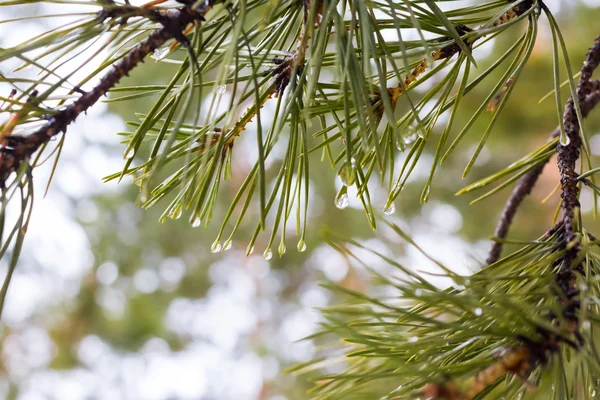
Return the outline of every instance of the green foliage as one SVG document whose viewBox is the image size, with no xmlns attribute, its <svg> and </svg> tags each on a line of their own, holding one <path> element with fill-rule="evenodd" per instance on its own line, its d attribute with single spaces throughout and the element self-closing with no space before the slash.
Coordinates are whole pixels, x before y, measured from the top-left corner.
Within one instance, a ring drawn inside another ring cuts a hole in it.
<svg viewBox="0 0 600 400">
<path fill-rule="evenodd" d="M 255 166 L 245 178 L 225 215 L 213 247 L 215 251 L 228 245 L 244 217 L 251 213 L 253 196 L 259 197 L 259 222 L 247 248 L 250 253 L 261 230 L 272 230 L 265 255 L 271 254 L 277 231 L 281 229 L 280 256 L 286 251 L 285 231 L 289 218 L 295 214 L 300 250 L 305 248 L 306 222 L 309 203 L 310 154 L 318 152 L 335 168 L 346 185 L 355 185 L 372 227 L 377 226 L 368 185 L 374 172 L 388 182 L 389 197 L 385 210 L 391 211 L 395 200 L 404 187 L 441 115 L 448 110 L 452 112 L 438 143 L 433 165 L 421 199 L 427 202 L 436 168 L 455 148 L 488 104 L 509 78 L 516 80 L 535 43 L 537 21 L 535 5 L 531 5 L 515 18 L 492 27 L 500 16 L 516 6 L 500 2 L 455 9 L 449 15 L 451 22 L 436 7 L 430 10 L 418 3 L 362 2 L 324 2 L 322 12 L 317 12 L 318 1 L 313 1 L 303 22 L 302 3 L 277 2 L 267 15 L 261 12 L 264 1 L 233 4 L 228 10 L 216 8 L 209 16 L 201 36 L 194 34 L 195 52 L 202 72 L 211 77 L 192 84 L 194 75 L 183 48 L 171 52 L 161 60 L 180 64 L 180 68 L 167 86 L 113 88 L 114 93 L 129 93 L 110 101 L 129 100 L 146 96 L 160 96 L 151 111 L 132 124 L 136 131 L 127 135 L 126 165 L 122 173 L 108 177 L 114 179 L 130 173 L 141 187 L 140 202 L 147 208 L 166 198 L 172 199 L 162 218 L 178 218 L 189 208 L 192 225 L 208 224 L 213 216 L 221 181 L 235 173 L 231 164 L 238 136 L 254 134 L 245 130 L 250 119 L 256 118 L 257 158 Z M 447 48 L 457 37 L 453 25 L 483 24 L 482 28 L 465 34 L 464 40 L 474 47 L 473 52 L 462 53 L 455 59 L 443 59 L 421 78 L 407 85 L 406 101 L 396 108 L 397 99 L 390 98 L 391 82 L 409 74 L 431 50 Z M 479 46 L 522 20 L 529 20 L 529 30 L 504 55 L 479 75 L 472 77 L 469 59 L 473 62 Z M 479 109 L 446 149 L 460 99 L 502 66 L 504 73 Z M 273 122 L 264 126 L 257 111 L 276 93 L 277 76 L 272 76 L 282 57 L 289 57 L 294 62 L 286 91 L 274 99 Z M 465 176 L 476 160 L 512 88 L 513 83 L 492 114 L 490 123 L 465 170 Z M 202 89 L 211 89 L 212 98 L 205 118 L 199 118 L 201 101 L 184 102 L 182 96 L 192 96 L 192 87 L 202 99 Z M 534 152 L 523 164 L 494 176 L 500 178 L 511 172 L 525 173 L 544 159 Z M 130 167 L 144 140 L 152 144 L 148 160 L 138 166 Z M 417 26 L 421 40 L 403 40 L 401 28 Z M 224 95 L 222 84 L 231 90 L 230 100 L 224 113 L 214 114 Z M 158 172 L 171 163 L 173 173 L 159 184 L 154 184 Z M 285 154 L 270 162 L 273 150 L 279 141 L 286 143 Z M 409 151 L 400 172 L 393 169 L 401 151 Z M 346 187 L 335 197 L 339 208 L 347 204 Z M 431 89 L 412 93 L 431 78 L 436 81 Z M 298 48 L 305 49 L 305 65 L 297 61 Z M 390 31 L 398 36 L 395 40 L 388 39 Z M 441 80 L 434 79 L 441 72 L 447 72 Z M 229 24 L 229 12 L 237 17 Z M 265 226 L 267 214 L 272 227 Z M 270 173 L 264 166 L 273 163 Z M 183 123 L 201 120 L 205 123 Z"/>
<path fill-rule="evenodd" d="M 152 97 L 155 105 L 145 114 L 129 124 L 134 132 L 125 133 L 124 170 L 106 178 L 110 180 L 130 175 L 140 187 L 140 204 L 146 208 L 161 202 L 169 202 L 160 220 L 186 215 L 192 226 L 207 225 L 214 216 L 222 181 L 233 177 L 237 172 L 233 163 L 237 141 L 255 136 L 257 150 L 254 167 L 244 178 L 223 219 L 212 250 L 228 247 L 245 216 L 257 215 L 258 222 L 247 249 L 250 254 L 261 231 L 271 230 L 265 255 L 270 255 L 280 231 L 279 255 L 286 251 L 286 226 L 295 220 L 299 251 L 305 248 L 310 198 L 310 164 L 319 154 L 335 168 L 346 186 L 355 186 L 372 228 L 377 227 L 368 184 L 375 173 L 390 192 L 384 211 L 389 214 L 411 175 L 443 113 L 450 113 L 437 144 L 429 178 L 420 199 L 427 203 L 437 166 L 449 157 L 486 108 L 491 111 L 488 125 L 462 175 L 466 177 L 480 154 L 535 45 L 539 4 L 531 1 L 499 1 L 442 11 L 434 2 L 316 1 L 257 1 L 215 2 L 202 24 L 196 24 L 189 33 L 189 45 L 167 43 L 153 55 L 169 70 L 176 67 L 167 85 L 112 87 L 110 103 Z M 126 54 L 152 28 L 158 27 L 155 17 L 143 9 L 104 4 L 105 10 L 119 9 L 121 18 L 104 19 L 92 14 L 0 53 L 1 60 L 17 57 L 25 60 L 24 66 L 36 65 L 50 55 L 40 80 L 31 82 L 30 89 L 8 103 L 27 107 L 24 95 L 43 83 L 76 52 L 82 51 L 105 37 L 112 52 L 99 62 L 96 53 L 87 62 L 98 61 L 99 67 L 81 81 L 68 87 L 70 95 Z M 474 75 L 478 48 L 501 33 L 527 22 L 526 32 L 485 70 Z M 453 136 L 455 117 L 462 99 L 485 79 L 490 79 L 497 70 L 503 73 L 471 119 Z M 497 191 L 544 161 L 549 154 L 548 145 L 506 169 L 465 189 L 463 193 L 508 177 Z M 37 98 L 42 102 L 69 82 L 72 71 Z M 416 28 L 418 40 L 403 39 L 404 28 Z M 339 208 L 347 205 L 346 187 L 335 197 Z M 33 123 L 43 115 L 29 110 L 24 113 Z M 400 172 L 394 168 L 401 153 L 406 153 Z M 261 109 L 265 106 L 272 108 L 268 120 Z M 283 155 L 275 147 L 286 148 Z"/>
<path fill-rule="evenodd" d="M 428 281 L 426 277 L 384 255 L 368 249 L 351 239 L 348 247 L 337 247 L 349 257 L 355 258 L 352 248 L 371 252 L 398 271 L 389 277 L 372 270 L 380 295 L 372 296 L 329 284 L 325 286 L 345 297 L 347 304 L 330 306 L 323 310 L 326 319 L 319 334 L 329 344 L 319 360 L 292 368 L 289 372 L 304 373 L 316 368 L 339 372 L 330 372 L 320 377 L 314 390 L 315 398 L 381 398 L 390 399 L 413 398 L 421 394 L 426 383 L 447 380 L 465 381 L 477 371 L 483 370 L 497 361 L 502 354 L 525 340 L 547 342 L 551 333 L 570 341 L 571 335 L 563 318 L 559 324 L 551 323 L 547 315 L 562 315 L 563 305 L 558 302 L 555 279 L 558 261 L 565 252 L 556 232 L 524 245 L 521 249 L 471 276 L 461 276 L 453 273 L 450 267 L 437 263 L 440 269 L 439 277 L 449 278 L 453 283 L 449 289 L 440 289 Z M 565 385 L 557 385 L 556 372 L 541 365 L 530 374 L 538 389 L 529 392 L 520 377 L 503 377 L 488 383 L 493 384 L 488 393 L 494 398 L 586 398 L 595 390 L 600 371 L 600 358 L 594 342 L 599 327 L 598 288 L 598 269 L 600 265 L 597 243 L 584 233 L 580 257 L 584 264 L 583 274 L 577 276 L 582 312 L 579 317 L 584 343 L 582 348 L 564 350 L 546 361 L 563 364 L 560 374 L 564 374 Z M 411 240 L 398 226 L 390 225 L 399 236 Z M 341 343 L 332 338 L 345 338 Z M 585 374 L 586 382 L 579 380 Z"/>
<path fill-rule="evenodd" d="M 343 184 L 334 200 L 338 209 L 347 207 L 349 187 L 355 188 L 372 229 L 378 225 L 371 192 L 375 180 L 389 192 L 383 212 L 390 215 L 425 151 L 434 148 L 431 167 L 419 201 L 428 202 L 438 167 L 451 158 L 480 118 L 487 122 L 461 176 L 469 177 L 535 48 L 542 11 L 552 34 L 554 94 L 560 134 L 502 170 L 467 185 L 457 195 L 487 189 L 471 202 L 486 199 L 547 162 L 556 153 L 557 144 L 568 146 L 570 141 L 563 119 L 561 60 L 564 65 L 571 96 L 578 98 L 565 40 L 550 10 L 540 0 L 495 0 L 467 6 L 430 1 L 322 0 L 236 0 L 200 2 L 176 9 L 140 7 L 106 1 L 41 1 L 32 2 L 89 5 L 97 12 L 40 16 L 33 18 L 82 17 L 13 47 L 0 49 L 0 61 L 19 60 L 21 66 L 0 78 L 19 91 L 3 98 L 0 112 L 10 115 L 0 134 L 5 141 L 3 157 L 26 146 L 41 124 L 55 124 L 72 100 L 84 98 L 82 88 L 136 51 L 152 56 L 164 68 L 166 84 L 110 87 L 110 104 L 151 99 L 152 108 L 128 124 L 132 131 L 124 133 L 124 169 L 105 178 L 109 181 L 131 176 L 140 189 L 138 201 L 143 208 L 167 204 L 160 220 L 186 218 L 192 226 L 208 225 L 227 200 L 212 252 L 228 249 L 246 217 L 256 224 L 245 253 L 252 254 L 260 234 L 266 236 L 264 258 L 286 253 L 288 225 L 295 224 L 298 252 L 306 250 L 310 206 L 312 161 L 319 158 L 334 168 Z M 583 263 L 574 283 L 580 288 L 577 325 L 581 327 L 581 344 L 575 343 L 560 299 L 556 296 L 561 263 L 575 245 L 554 231 L 469 277 L 457 275 L 439 263 L 443 275 L 454 282 L 454 288 L 440 290 L 419 274 L 381 254 L 375 253 L 398 270 L 398 276 L 384 276 L 372 271 L 387 297 L 367 295 L 341 286 L 325 285 L 349 300 L 349 304 L 326 308 L 323 331 L 314 337 L 344 337 L 344 343 L 329 347 L 322 359 L 293 369 L 298 372 L 326 370 L 313 391 L 317 398 L 400 398 L 422 394 L 433 380 L 463 382 L 462 390 L 470 392 L 469 379 L 502 359 L 502 348 L 510 353 L 521 344 L 541 347 L 530 367 L 496 376 L 476 396 L 531 396 L 517 376 L 525 370 L 542 392 L 558 398 L 588 397 L 598 377 L 600 362 L 593 340 L 597 323 L 598 271 L 600 260 L 594 249 L 597 241 L 583 230 L 577 210 L 577 264 Z M 33 158 L 4 167 L 0 222 L 3 231 L 10 200 L 21 197 L 20 215 L 8 234 L 2 234 L 1 256 L 12 257 L 0 297 L 3 302 L 27 227 L 33 198 L 31 170 L 40 164 L 42 152 L 52 146 L 58 160 L 65 136 L 53 147 L 49 135 Z M 522 33 L 486 68 L 478 68 L 480 47 L 510 31 Z M 465 98 L 490 80 L 492 88 L 464 125 L 458 126 L 456 116 Z M 584 161 L 576 184 L 587 184 L 597 194 L 589 144 L 582 129 Z M 72 82 L 78 68 L 68 67 L 83 52 L 91 54 L 83 63 L 96 67 L 76 83 Z M 145 52 L 156 32 L 165 32 L 175 40 Z M 149 312 L 140 331 L 161 331 L 158 316 Z M 225 199 L 221 193 L 224 180 L 240 181 L 235 196 Z M 39 79 L 20 79 L 18 72 L 27 66 L 39 69 Z M 254 166 L 246 173 L 237 172 L 235 160 L 247 158 Z M 253 141 L 256 154 L 239 154 L 240 141 Z M 573 104 L 579 126 L 583 120 L 582 105 L 577 100 Z M 181 33 L 181 14 L 195 23 Z M 406 242 L 415 243 L 393 224 L 391 228 Z M 1 1 L 0 6 L 24 5 L 24 1 Z M 355 257 L 344 245 L 333 244 L 349 257 Z M 327 372 L 338 362 L 344 371 Z"/>
</svg>

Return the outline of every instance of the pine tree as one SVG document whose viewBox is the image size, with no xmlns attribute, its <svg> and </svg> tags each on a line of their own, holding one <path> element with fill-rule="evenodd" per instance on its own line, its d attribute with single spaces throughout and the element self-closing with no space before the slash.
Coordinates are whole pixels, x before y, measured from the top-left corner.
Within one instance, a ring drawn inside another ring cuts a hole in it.
<svg viewBox="0 0 600 400">
<path fill-rule="evenodd" d="M 582 185 L 600 194 L 583 121 L 600 100 L 600 82 L 591 78 L 600 60 L 600 36 L 593 41 L 579 72 L 572 70 L 568 48 L 554 15 L 541 0 L 490 0 L 467 6 L 431 0 L 179 0 L 176 5 L 160 0 L 138 6 L 126 1 L 2 0 L 0 6 L 9 7 L 39 3 L 88 6 L 91 12 L 77 15 L 78 19 L 13 47 L 0 49 L 0 62 L 20 62 L 20 66 L 0 78 L 15 88 L 0 98 L 6 119 L 0 127 L 1 253 L 10 265 L 0 295 L 0 312 L 21 251 L 32 209 L 35 168 L 50 157 L 57 163 L 70 125 L 109 92 L 114 103 L 156 96 L 155 104 L 124 134 L 124 169 L 106 178 L 114 181 L 130 175 L 140 188 L 139 205 L 166 207 L 161 219 L 186 217 L 193 226 L 210 224 L 218 202 L 229 204 L 212 249 L 214 253 L 229 247 L 244 218 L 257 224 L 246 251 L 252 254 L 259 234 L 269 237 L 263 256 L 284 255 L 287 248 L 286 225 L 296 222 L 298 252 L 305 251 L 307 235 L 318 227 L 306 225 L 310 207 L 310 164 L 321 159 L 330 163 L 344 184 L 334 200 L 339 209 L 348 206 L 348 189 L 355 186 L 371 228 L 384 224 L 411 246 L 419 247 L 406 232 L 373 209 L 368 183 L 386 186 L 389 194 L 383 213 L 389 215 L 428 144 L 433 146 L 433 164 L 419 200 L 428 202 L 436 170 L 444 165 L 479 118 L 490 120 L 463 172 L 464 179 L 472 170 L 532 54 L 542 22 L 552 33 L 556 128 L 543 146 L 523 155 L 505 169 L 466 186 L 459 195 L 488 189 L 475 200 L 482 200 L 514 184 L 494 233 L 494 244 L 481 271 L 466 277 L 437 262 L 442 275 L 454 283 L 442 290 L 412 268 L 373 250 L 373 254 L 398 270 L 392 277 L 372 271 L 380 288 L 372 295 L 329 284 L 325 285 L 348 301 L 323 310 L 326 321 L 315 336 L 326 345 L 321 357 L 289 371 L 320 373 L 311 395 L 315 398 L 426 398 L 431 399 L 542 398 L 574 399 L 595 398 L 600 380 L 600 357 L 594 341 L 600 320 L 598 309 L 600 260 L 596 237 L 586 229 L 578 203 Z M 553 156 L 559 167 L 561 201 L 553 226 L 539 226 L 540 238 L 518 243 L 505 239 L 518 209 Z M 232 176 L 232 159 L 249 155 L 237 152 L 236 142 L 249 133 L 256 138 L 256 162 L 232 198 L 219 195 L 222 182 Z M 165 85 L 119 86 L 148 56 L 175 65 Z M 457 128 L 455 116 L 464 98 L 487 79 L 495 85 L 465 125 Z M 477 67 L 478 49 L 492 40 L 516 33 L 520 34 L 488 68 Z M 332 233 L 328 237 L 332 245 L 348 257 L 357 258 L 351 248 L 367 250 L 361 242 Z M 40 71 L 37 79 L 23 79 L 18 72 L 30 66 Z M 73 77 L 82 65 L 95 67 L 90 74 L 75 83 Z M 519 250 L 502 257 L 504 243 L 519 244 Z M 565 102 L 560 93 L 567 85 L 571 95 Z M 273 161 L 280 148 L 286 150 L 277 162 Z M 399 172 L 394 167 L 399 158 L 404 160 Z M 74 16 L 70 13 L 32 18 Z M 84 61 L 76 57 L 81 53 L 91 54 Z"/>
</svg>

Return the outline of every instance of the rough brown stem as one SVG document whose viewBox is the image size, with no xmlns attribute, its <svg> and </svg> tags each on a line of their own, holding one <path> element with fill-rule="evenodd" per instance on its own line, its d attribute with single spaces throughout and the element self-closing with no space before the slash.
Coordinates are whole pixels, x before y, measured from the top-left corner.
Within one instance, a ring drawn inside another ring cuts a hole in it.
<svg viewBox="0 0 600 400">
<path fill-rule="evenodd" d="M 539 343 L 522 337 L 518 346 L 506 350 L 500 358 L 487 368 L 475 374 L 465 385 L 464 391 L 460 391 L 457 385 L 452 382 L 426 385 L 423 392 L 431 399 L 469 400 L 474 398 L 489 386 L 507 374 L 516 375 L 525 381 L 534 368 L 547 361 L 549 355 L 556 352 L 564 345 L 577 349 L 582 344 L 582 338 L 579 334 L 578 313 L 580 306 L 574 271 L 578 269 L 580 265 L 573 265 L 579 250 L 576 227 L 574 221 L 578 204 L 578 175 L 575 171 L 575 166 L 580 154 L 581 141 L 579 121 L 577 117 L 574 101 L 570 97 L 565 107 L 563 122 L 569 141 L 567 145 L 557 144 L 557 162 L 561 177 L 562 201 L 562 218 L 558 225 L 552 228 L 545 236 L 557 233 L 559 242 L 566 248 L 565 254 L 557 261 L 556 281 L 561 290 L 558 294 L 563 308 L 563 316 L 566 320 L 566 331 L 577 339 L 577 342 L 541 328 L 537 330 L 543 338 Z M 586 116 L 600 100 L 599 83 L 591 80 L 591 75 L 600 62 L 600 36 L 598 36 L 589 51 L 581 71 L 581 75 L 577 90 L 578 101 L 581 108 L 582 116 Z M 531 171 L 521 179 L 509 198 L 499 222 L 497 232 L 505 235 L 519 205 L 532 188 L 544 167 L 546 160 L 538 167 Z M 558 129 L 551 134 L 552 139 L 560 134 Z M 499 246 L 498 255 L 503 247 Z"/>
<path fill-rule="evenodd" d="M 93 105 L 125 76 L 138 65 L 143 62 L 145 57 L 152 53 L 167 41 L 178 36 L 187 25 L 195 20 L 199 20 L 203 16 L 185 8 L 178 11 L 162 15 L 161 20 L 163 27 L 154 31 L 143 41 L 135 47 L 122 59 L 113 65 L 111 69 L 101 78 L 99 83 L 90 91 L 84 94 L 75 101 L 51 117 L 45 125 L 36 131 L 26 136 L 12 135 L 5 138 L 0 148 L 0 187 L 4 187 L 9 176 L 18 169 L 23 161 L 30 158 L 39 148 L 61 132 L 65 132 L 67 128 L 78 116 L 86 111 Z M 101 19 L 115 17 L 108 11 L 102 11 L 99 15 Z"/>
<path fill-rule="evenodd" d="M 550 158 L 548 158 L 535 168 L 530 171 L 518 180 L 516 185 L 507 200 L 497 224 L 494 235 L 497 238 L 504 239 L 507 235 L 514 218 L 519 207 L 523 201 L 533 188 L 547 163 L 549 162 Z M 583 118 L 587 117 L 589 114 L 600 101 L 600 81 L 591 81 L 589 87 L 594 90 L 587 95 L 580 105 Z M 503 243 L 498 241 L 493 243 L 486 261 L 487 266 L 499 260 L 503 249 Z M 557 127 L 548 137 L 552 140 L 559 136 L 561 130 Z"/>
</svg>

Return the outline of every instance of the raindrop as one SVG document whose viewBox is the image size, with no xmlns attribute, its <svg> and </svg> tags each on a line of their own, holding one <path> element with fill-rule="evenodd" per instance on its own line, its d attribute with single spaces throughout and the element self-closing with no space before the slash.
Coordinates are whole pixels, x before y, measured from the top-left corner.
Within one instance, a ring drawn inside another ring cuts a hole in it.
<svg viewBox="0 0 600 400">
<path fill-rule="evenodd" d="M 174 220 L 175 220 L 179 219 L 182 215 L 182 208 L 179 206 L 175 206 L 177 207 L 172 208 L 169 214 L 169 217 Z"/>
<path fill-rule="evenodd" d="M 582 328 L 585 330 L 589 330 L 591 328 L 591 324 L 589 320 L 588 322 L 587 320 L 582 323 Z"/>
<path fill-rule="evenodd" d="M 415 296 L 419 297 L 423 294 L 423 290 L 421 289 L 416 289 L 415 292 Z"/>
<path fill-rule="evenodd" d="M 306 250 L 307 246 L 304 240 L 303 239 L 298 242 L 297 249 L 300 252 L 304 252 Z"/>
<path fill-rule="evenodd" d="M 273 252 L 269 249 L 268 249 L 263 253 L 264 259 L 268 261 L 268 260 L 272 259 L 273 255 Z"/>
<path fill-rule="evenodd" d="M 222 246 L 221 245 L 218 241 L 218 239 L 212 244 L 211 248 L 211 252 L 213 253 L 217 253 L 221 251 L 222 250 Z"/>
<path fill-rule="evenodd" d="M 417 342 L 418 341 L 418 337 L 414 336 L 410 338 L 409 337 L 408 342 L 413 343 Z"/>
<path fill-rule="evenodd" d="M 345 209 L 348 206 L 349 202 L 348 196 L 347 193 L 345 193 L 335 198 L 336 199 L 335 204 L 337 208 L 341 209 Z"/>
<path fill-rule="evenodd" d="M 482 310 L 481 308 L 477 308 L 474 310 L 474 314 L 477 316 L 481 316 L 482 314 Z"/>
<path fill-rule="evenodd" d="M 216 88 L 216 93 L 219 95 L 221 95 L 225 93 L 226 91 L 226 85 L 224 84 L 220 85 Z"/>
<path fill-rule="evenodd" d="M 412 133 L 412 134 L 404 136 L 404 143 L 405 145 L 409 145 L 415 142 L 419 136 L 415 133 Z"/>
<path fill-rule="evenodd" d="M 406 147 L 406 146 L 410 145 L 416 141 L 420 137 L 422 137 L 420 133 L 417 133 L 417 126 L 413 124 L 413 125 L 408 126 L 404 132 L 403 131 L 397 143 L 397 147 L 403 151 Z"/>
<path fill-rule="evenodd" d="M 336 196 L 335 200 L 335 204 L 337 208 L 341 209 L 345 209 L 349 204 L 349 200 L 347 192 L 347 187 L 343 186 L 340 190 Z"/>
<path fill-rule="evenodd" d="M 139 169 L 135 171 L 133 175 L 133 183 L 136 185 L 141 187 L 142 185 L 144 180 L 143 179 L 144 171 L 143 169 Z"/>
<path fill-rule="evenodd" d="M 201 223 L 201 219 L 200 217 L 196 217 L 193 221 L 192 223 L 192 227 L 197 228 L 195 227 L 199 227 Z"/>
<path fill-rule="evenodd" d="M 247 256 L 251 255 L 254 251 L 254 245 L 250 244 L 247 248 L 246 254 Z"/>
<path fill-rule="evenodd" d="M 168 54 L 169 50 L 170 49 L 166 47 L 164 48 L 156 49 L 152 56 L 154 59 L 158 60 L 162 60 Z"/>
<path fill-rule="evenodd" d="M 402 152 L 403 151 L 405 150 L 404 138 L 402 136 L 398 135 L 396 139 L 396 146 L 398 150 Z"/>
<path fill-rule="evenodd" d="M 387 204 L 383 211 L 385 215 L 391 215 L 395 213 L 396 209 L 395 205 L 392 203 L 388 205 Z"/>
<path fill-rule="evenodd" d="M 354 167 L 356 167 L 357 163 L 356 159 L 353 157 L 351 157 L 350 162 L 351 162 L 351 166 Z"/>
<path fill-rule="evenodd" d="M 124 159 L 130 159 L 134 157 L 135 153 L 135 149 L 131 147 L 128 147 L 125 152 L 124 155 Z"/>
<path fill-rule="evenodd" d="M 570 143 L 570 138 L 565 134 L 561 134 L 559 141 L 562 146 L 568 146 Z"/>
<path fill-rule="evenodd" d="M 232 241 L 229 239 L 224 243 L 223 248 L 224 250 L 228 250 L 232 248 Z"/>
</svg>

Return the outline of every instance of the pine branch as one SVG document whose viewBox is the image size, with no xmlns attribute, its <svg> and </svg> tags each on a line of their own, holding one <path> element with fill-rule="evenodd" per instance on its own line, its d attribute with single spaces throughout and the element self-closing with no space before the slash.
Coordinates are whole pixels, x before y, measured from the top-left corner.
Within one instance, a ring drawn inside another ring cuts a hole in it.
<svg viewBox="0 0 600 400">
<path fill-rule="evenodd" d="M 439 49 L 434 51 L 422 60 L 404 79 L 399 82 L 398 86 L 388 88 L 388 93 L 391 100 L 392 109 L 395 109 L 400 96 L 407 90 L 409 86 L 416 82 L 417 78 L 423 74 L 428 68 L 429 60 L 436 61 L 445 60 L 462 51 L 462 49 L 458 42 L 454 42 Z M 492 22 L 491 27 L 498 27 L 511 21 L 530 11 L 534 4 L 534 0 L 525 0 L 511 8 Z M 482 38 L 488 35 L 483 31 L 488 28 L 484 25 L 476 31 L 464 25 L 457 25 L 455 28 L 458 34 L 462 36 L 469 34 L 465 44 L 470 51 L 477 40 Z M 454 39 L 451 37 L 444 37 L 436 41 L 443 43 Z M 375 99 L 374 103 L 378 102 L 382 99 L 379 94 Z M 383 112 L 382 103 L 378 110 L 380 114 Z"/>
<path fill-rule="evenodd" d="M 556 281 L 562 292 L 558 294 L 563 308 L 563 317 L 567 322 L 567 331 L 576 337 L 577 342 L 538 327 L 543 339 L 536 341 L 522 337 L 519 347 L 508 349 L 497 362 L 475 375 L 467 384 L 467 388 L 463 393 L 452 383 L 430 384 L 425 386 L 423 393 L 432 399 L 440 399 L 455 400 L 472 399 L 503 376 L 510 374 L 518 376 L 525 381 L 535 367 L 546 363 L 550 355 L 559 351 L 561 345 L 566 344 L 576 349 L 584 342 L 578 331 L 578 313 L 581 302 L 576 298 L 579 293 L 576 283 L 575 271 L 582 269 L 581 260 L 576 266 L 572 263 L 577 259 L 580 243 L 577 236 L 578 230 L 575 223 L 575 213 L 579 205 L 578 175 L 575 171 L 575 165 L 579 157 L 582 143 L 578 116 L 573 98 L 569 98 L 565 107 L 563 122 L 569 141 L 566 145 L 559 143 L 557 147 L 558 166 L 561 177 L 562 201 L 562 216 L 559 239 L 565 250 L 563 255 L 554 262 L 559 266 L 556 273 Z M 582 68 L 577 93 L 579 104 L 583 104 L 590 95 L 595 83 L 590 83 L 591 75 L 600 62 L 600 36 L 598 36 L 588 53 Z M 515 189 L 516 193 L 512 200 L 518 205 L 522 199 L 531 189 L 537 178 L 532 172 L 531 177 Z M 554 322 L 560 324 L 560 319 L 555 315 L 550 315 Z"/>
<path fill-rule="evenodd" d="M 5 137 L 0 152 L 0 187 L 5 187 L 7 180 L 12 173 L 18 170 L 22 162 L 32 156 L 39 148 L 61 132 L 66 132 L 67 127 L 80 115 L 85 112 L 112 88 L 116 86 L 121 79 L 126 76 L 148 56 L 169 40 L 174 38 L 178 40 L 182 38 L 181 32 L 192 22 L 201 22 L 205 13 L 209 11 L 214 1 L 210 1 L 201 10 L 195 10 L 185 7 L 179 10 L 166 13 L 161 13 L 132 6 L 112 7 L 108 4 L 97 16 L 100 21 L 117 17 L 136 16 L 150 17 L 164 26 L 152 32 L 149 37 L 130 50 L 124 58 L 113 65 L 112 69 L 103 76 L 98 84 L 90 91 L 84 94 L 71 104 L 56 114 L 51 116 L 46 124 L 35 132 L 26 136 L 12 135 Z"/>
</svg>

